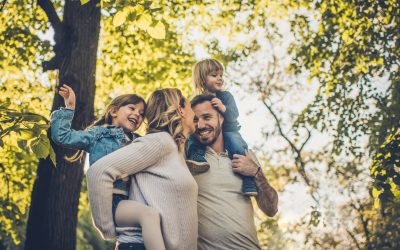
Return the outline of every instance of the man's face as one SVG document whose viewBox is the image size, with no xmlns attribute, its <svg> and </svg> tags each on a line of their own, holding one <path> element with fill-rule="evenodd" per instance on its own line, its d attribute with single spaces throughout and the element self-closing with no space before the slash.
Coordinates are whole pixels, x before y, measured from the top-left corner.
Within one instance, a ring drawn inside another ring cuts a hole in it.
<svg viewBox="0 0 400 250">
<path fill-rule="evenodd" d="M 192 107 L 195 114 L 194 122 L 195 124 L 195 134 L 196 138 L 200 141 L 200 143 L 204 145 L 209 146 L 215 143 L 218 139 L 222 139 L 221 133 L 222 129 L 221 124 L 223 121 L 223 116 L 218 113 L 212 106 L 211 101 L 207 101 Z"/>
</svg>

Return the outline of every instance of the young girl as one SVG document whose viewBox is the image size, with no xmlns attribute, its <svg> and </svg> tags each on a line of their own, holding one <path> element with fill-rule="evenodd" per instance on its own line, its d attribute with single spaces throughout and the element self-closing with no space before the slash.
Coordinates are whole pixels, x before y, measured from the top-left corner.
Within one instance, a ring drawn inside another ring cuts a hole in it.
<svg viewBox="0 0 400 250">
<path fill-rule="evenodd" d="M 68 85 L 64 85 L 60 88 L 59 93 L 64 99 L 65 107 L 53 112 L 51 116 L 51 136 L 54 142 L 63 146 L 74 149 L 79 149 L 78 153 L 66 160 L 73 161 L 79 160 L 82 156 L 84 151 L 89 152 L 89 163 L 91 165 L 99 159 L 126 145 L 139 136 L 134 132 L 139 128 L 143 121 L 146 105 L 145 101 L 139 96 L 132 94 L 121 95 L 115 98 L 107 107 L 105 112 L 100 119 L 87 129 L 83 131 L 78 131 L 71 129 L 71 124 L 74 114 L 76 100 L 74 91 Z M 112 209 L 114 224 L 121 227 L 134 226 L 131 224 L 140 224 L 142 228 L 142 233 L 146 249 L 165 249 L 164 243 L 161 232 L 159 213 L 152 208 L 135 201 L 129 201 L 129 210 L 126 209 L 126 204 L 123 214 L 118 214 L 118 203 L 123 200 L 128 200 L 128 194 L 130 186 L 130 178 L 114 181 Z M 126 211 L 131 211 L 128 217 Z"/>
<path fill-rule="evenodd" d="M 248 147 L 246 143 L 241 136 L 239 132 L 240 126 L 237 120 L 239 113 L 235 101 L 231 93 L 223 90 L 224 88 L 223 73 L 224 69 L 222 64 L 218 61 L 214 59 L 205 59 L 195 64 L 193 71 L 193 80 L 195 84 L 196 91 L 200 94 L 211 94 L 217 96 L 212 100 L 212 104 L 224 117 L 222 128 L 225 147 L 231 159 L 232 159 L 234 154 L 239 154 L 244 155 Z M 197 174 L 205 172 L 210 168 L 205 158 L 205 147 L 191 134 L 187 143 L 187 165 L 193 174 Z M 244 195 L 251 196 L 256 196 L 258 192 L 254 179 L 248 176 L 243 176 L 243 183 L 242 190 Z"/>
</svg>

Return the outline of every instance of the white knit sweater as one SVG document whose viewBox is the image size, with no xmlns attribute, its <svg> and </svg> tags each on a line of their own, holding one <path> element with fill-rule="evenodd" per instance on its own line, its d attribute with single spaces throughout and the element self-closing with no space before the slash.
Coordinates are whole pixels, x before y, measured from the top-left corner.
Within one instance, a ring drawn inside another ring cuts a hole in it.
<svg viewBox="0 0 400 250">
<path fill-rule="evenodd" d="M 189 171 L 171 135 L 165 132 L 160 132 L 140 137 L 130 144 L 100 159 L 91 166 L 87 173 L 87 180 L 92 214 L 95 225 L 106 239 L 110 239 L 116 236 L 115 228 L 112 217 L 112 202 L 113 182 L 118 179 L 135 174 L 132 186 L 137 186 L 139 190 L 131 190 L 131 199 L 138 200 L 144 200 L 146 204 L 160 211 L 163 236 L 167 249 L 197 249 L 198 224 L 197 209 L 197 185 Z"/>
</svg>

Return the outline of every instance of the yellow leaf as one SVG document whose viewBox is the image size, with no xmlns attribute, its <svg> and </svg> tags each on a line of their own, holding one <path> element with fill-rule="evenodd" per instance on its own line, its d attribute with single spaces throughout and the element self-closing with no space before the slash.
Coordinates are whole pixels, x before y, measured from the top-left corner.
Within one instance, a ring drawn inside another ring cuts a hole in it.
<svg viewBox="0 0 400 250">
<path fill-rule="evenodd" d="M 145 10 L 143 6 L 141 5 L 137 5 L 136 7 L 135 5 L 136 12 L 138 15 L 142 14 Z"/>
<path fill-rule="evenodd" d="M 33 131 L 28 129 L 23 129 L 19 130 L 20 135 L 19 138 L 26 140 L 28 140 L 34 137 L 35 135 Z"/>
<path fill-rule="evenodd" d="M 116 27 L 117 27 L 123 24 L 126 20 L 128 12 L 124 10 L 117 12 L 113 19 L 113 26 Z"/>
<path fill-rule="evenodd" d="M 140 17 L 138 21 L 137 22 L 138 27 L 145 30 L 149 27 L 152 21 L 152 17 L 148 14 L 147 13 L 143 13 Z"/>
<path fill-rule="evenodd" d="M 372 191 L 372 196 L 376 198 L 376 196 L 377 198 L 380 193 L 380 191 L 375 188 L 373 188 Z"/>
<path fill-rule="evenodd" d="M 91 1 L 89 0 L 80 0 L 82 6 L 83 5 L 87 3 Z"/>
<path fill-rule="evenodd" d="M 379 199 L 375 199 L 374 202 L 374 208 L 379 209 L 380 205 Z"/>
<path fill-rule="evenodd" d="M 162 22 L 158 22 L 154 27 L 149 27 L 147 28 L 147 32 L 148 32 L 150 36 L 156 39 L 165 39 L 165 37 L 166 33 L 164 24 Z"/>
</svg>

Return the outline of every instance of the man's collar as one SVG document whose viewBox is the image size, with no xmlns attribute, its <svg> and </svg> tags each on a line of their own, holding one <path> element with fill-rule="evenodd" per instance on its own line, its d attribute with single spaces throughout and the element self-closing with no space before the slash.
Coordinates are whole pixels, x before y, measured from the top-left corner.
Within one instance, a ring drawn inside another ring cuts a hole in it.
<svg viewBox="0 0 400 250">
<path fill-rule="evenodd" d="M 225 151 L 220 153 L 219 155 L 214 149 L 213 150 L 210 146 L 206 146 L 206 153 L 209 153 L 214 155 L 223 156 L 228 156 L 228 152 L 225 148 Z"/>
</svg>

